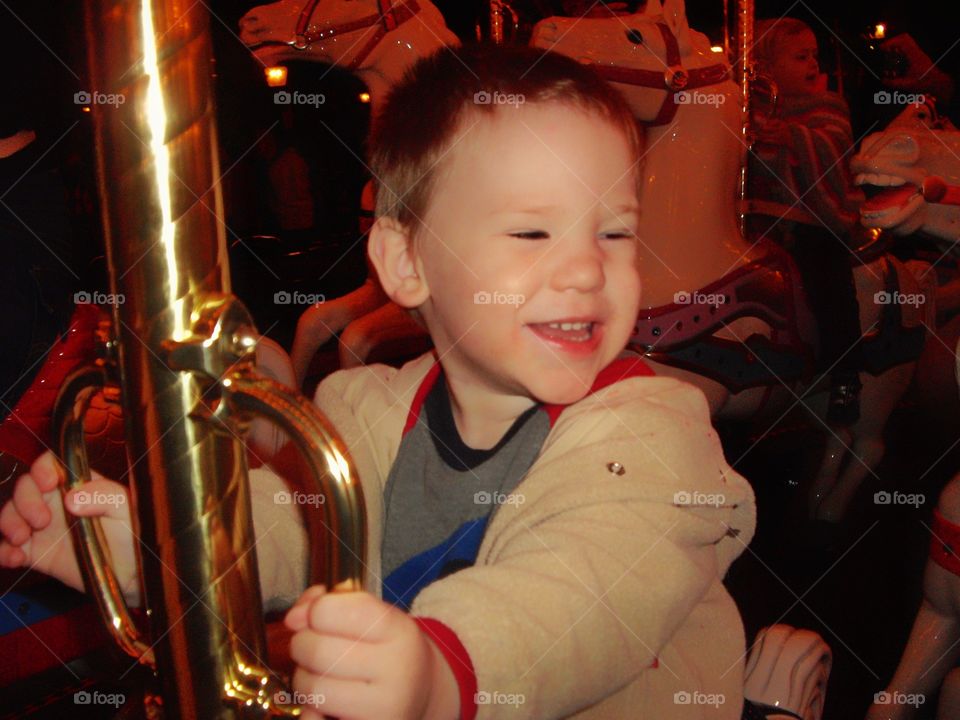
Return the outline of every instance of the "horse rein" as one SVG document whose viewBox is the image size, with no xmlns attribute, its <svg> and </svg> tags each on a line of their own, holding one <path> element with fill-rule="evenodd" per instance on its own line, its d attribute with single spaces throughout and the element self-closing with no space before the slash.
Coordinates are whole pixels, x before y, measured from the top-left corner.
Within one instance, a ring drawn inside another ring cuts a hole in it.
<svg viewBox="0 0 960 720">
<path fill-rule="evenodd" d="M 707 67 L 688 69 L 683 67 L 678 41 L 665 23 L 659 22 L 655 24 L 659 29 L 666 47 L 666 69 L 662 72 L 652 70 L 629 68 L 612 65 L 591 65 L 607 81 L 643 87 L 666 90 L 666 96 L 655 118 L 651 121 L 640 121 L 642 125 L 651 126 L 663 125 L 672 122 L 677 110 L 676 93 L 688 89 L 693 89 L 717 84 L 729 76 L 729 67 L 721 62 Z M 630 30 L 627 37 L 636 44 L 640 43 L 635 38 L 639 36 L 638 30 Z"/>
<path fill-rule="evenodd" d="M 392 0 L 378 0 L 378 12 L 355 20 L 337 25 L 323 26 L 311 25 L 310 20 L 320 0 L 309 0 L 301 11 L 296 25 L 293 39 L 283 44 L 289 45 L 298 50 L 305 51 L 315 42 L 356 31 L 379 25 L 377 30 L 348 65 L 343 66 L 350 70 L 357 70 L 363 62 L 385 35 L 416 15 L 420 9 L 416 0 L 408 0 L 393 7 Z"/>
</svg>

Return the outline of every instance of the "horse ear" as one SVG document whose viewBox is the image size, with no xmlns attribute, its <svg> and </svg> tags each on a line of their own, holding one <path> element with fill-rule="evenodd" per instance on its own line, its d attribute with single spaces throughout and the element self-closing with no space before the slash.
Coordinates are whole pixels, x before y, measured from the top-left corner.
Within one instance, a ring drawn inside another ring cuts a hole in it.
<svg viewBox="0 0 960 720">
<path fill-rule="evenodd" d="M 652 16 L 661 15 L 663 11 L 660 0 L 648 0 L 645 4 L 643 14 Z"/>
<path fill-rule="evenodd" d="M 668 27 L 677 37 L 682 46 L 689 31 L 689 26 L 686 14 L 685 4 L 684 0 L 664 0 L 662 8 L 663 15 Z"/>
<path fill-rule="evenodd" d="M 676 31 L 682 28 L 689 28 L 688 24 L 684 0 L 664 0 L 663 7 L 663 13 L 670 26 L 671 24 L 673 30 Z"/>
</svg>

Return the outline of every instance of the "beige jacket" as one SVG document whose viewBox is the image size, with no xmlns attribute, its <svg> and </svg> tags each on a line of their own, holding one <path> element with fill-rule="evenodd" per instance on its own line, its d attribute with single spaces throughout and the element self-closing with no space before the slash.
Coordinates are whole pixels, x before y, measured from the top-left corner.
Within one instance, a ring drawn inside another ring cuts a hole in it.
<svg viewBox="0 0 960 720">
<path fill-rule="evenodd" d="M 646 718 L 653 720 L 700 718 L 740 720 L 746 643 L 740 614 L 721 581 L 730 565 L 752 539 L 755 526 L 754 498 L 749 484 L 727 465 L 703 395 L 690 385 L 663 376 L 623 379 L 565 409 L 549 433 L 540 456 L 514 493 L 516 501 L 500 505 L 489 524 L 475 565 L 429 585 L 413 602 L 412 614 L 438 619 L 455 631 L 472 658 L 478 682 L 479 718 Z M 370 530 L 367 587 L 379 595 L 379 555 L 383 522 L 382 493 L 414 394 L 435 360 L 426 355 L 399 369 L 373 365 L 332 375 L 319 386 L 315 402 L 342 434 L 364 486 Z M 253 472 L 261 579 L 273 597 L 296 594 L 302 587 L 302 539 L 291 536 L 290 508 L 264 499 L 279 487 L 267 472 Z"/>
</svg>

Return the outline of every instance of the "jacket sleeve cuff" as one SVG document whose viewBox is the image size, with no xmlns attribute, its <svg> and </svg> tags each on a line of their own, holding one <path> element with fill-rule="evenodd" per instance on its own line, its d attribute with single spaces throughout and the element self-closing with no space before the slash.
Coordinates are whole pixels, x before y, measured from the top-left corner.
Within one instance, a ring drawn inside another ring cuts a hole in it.
<svg viewBox="0 0 960 720">
<path fill-rule="evenodd" d="M 477 691 L 477 679 L 469 654 L 453 630 L 438 620 L 432 618 L 414 617 L 415 621 L 423 632 L 433 641 L 448 663 L 458 684 L 460 696 L 460 720 L 473 720 L 477 713 L 476 695 Z"/>
</svg>

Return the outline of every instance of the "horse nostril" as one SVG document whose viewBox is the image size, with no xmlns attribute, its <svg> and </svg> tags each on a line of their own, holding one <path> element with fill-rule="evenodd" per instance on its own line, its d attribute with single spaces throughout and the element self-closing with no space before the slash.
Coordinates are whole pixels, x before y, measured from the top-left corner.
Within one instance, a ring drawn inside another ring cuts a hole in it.
<svg viewBox="0 0 960 720">
<path fill-rule="evenodd" d="M 635 29 L 628 29 L 625 34 L 628 40 L 634 44 L 639 45 L 643 44 L 643 37 L 640 31 Z"/>
</svg>

